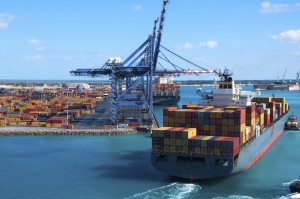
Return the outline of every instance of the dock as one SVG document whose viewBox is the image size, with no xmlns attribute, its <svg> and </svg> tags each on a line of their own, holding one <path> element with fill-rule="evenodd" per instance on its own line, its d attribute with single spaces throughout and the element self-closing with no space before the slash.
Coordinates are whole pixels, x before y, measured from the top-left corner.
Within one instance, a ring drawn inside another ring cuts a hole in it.
<svg viewBox="0 0 300 199">
<path fill-rule="evenodd" d="M 83 115 L 79 118 L 78 119 L 73 121 L 72 124 L 74 125 L 74 129 L 99 129 L 104 128 L 104 126 L 110 123 L 111 119 L 111 103 L 110 99 L 106 99 L 101 103 L 96 105 L 94 114 L 84 115 Z M 123 106 L 120 110 L 118 115 L 117 117 L 118 123 L 128 123 L 130 127 L 130 125 L 136 125 L 134 126 L 138 128 L 136 129 L 145 130 L 150 129 L 148 121 L 149 121 L 149 114 L 144 112 L 143 111 L 144 106 Z M 154 120 L 153 121 L 153 128 L 155 128 L 159 126 L 155 116 L 153 116 Z"/>
</svg>

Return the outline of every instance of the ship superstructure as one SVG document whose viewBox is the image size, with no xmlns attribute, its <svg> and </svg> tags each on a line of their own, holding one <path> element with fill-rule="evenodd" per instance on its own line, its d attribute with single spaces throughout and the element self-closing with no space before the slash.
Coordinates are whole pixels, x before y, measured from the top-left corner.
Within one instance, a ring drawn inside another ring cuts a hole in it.
<svg viewBox="0 0 300 199">
<path fill-rule="evenodd" d="M 214 83 L 213 90 L 209 91 L 206 91 L 201 89 L 197 89 L 197 94 L 202 97 L 201 98 L 199 103 L 200 105 L 213 106 L 246 106 L 251 105 L 251 99 L 256 96 L 260 95 L 260 93 L 258 92 L 247 91 L 243 91 L 241 85 L 235 83 L 232 79 L 231 74 L 227 71 L 229 70 L 225 70 L 224 73 L 219 75 L 221 77 L 221 81 L 215 81 Z"/>
</svg>

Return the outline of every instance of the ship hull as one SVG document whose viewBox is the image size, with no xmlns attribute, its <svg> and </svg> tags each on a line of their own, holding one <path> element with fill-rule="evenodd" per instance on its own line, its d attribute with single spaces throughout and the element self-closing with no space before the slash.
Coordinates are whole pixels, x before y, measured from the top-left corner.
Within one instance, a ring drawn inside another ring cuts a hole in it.
<svg viewBox="0 0 300 199">
<path fill-rule="evenodd" d="M 269 85 L 263 84 L 258 84 L 253 86 L 256 91 L 256 89 L 263 90 L 267 90 L 267 89 Z"/>
<path fill-rule="evenodd" d="M 296 91 L 300 90 L 300 88 L 298 84 L 277 84 L 279 85 L 273 84 L 269 85 L 265 84 L 256 84 L 258 85 L 254 85 L 254 89 L 267 90 L 285 90 Z"/>
<path fill-rule="evenodd" d="M 177 96 L 153 96 L 153 105 L 158 105 L 162 106 L 175 105 L 180 101 L 180 97 L 179 95 Z"/>
<path fill-rule="evenodd" d="M 243 171 L 248 169 L 256 163 L 271 146 L 281 135 L 284 129 L 284 124 L 288 117 L 287 112 L 269 126 L 265 128 L 260 136 L 256 138 L 251 140 L 247 143 L 240 149 L 240 153 L 235 156 L 224 156 L 202 155 L 174 154 L 167 154 L 152 152 L 152 158 L 151 156 L 152 165 L 158 170 L 167 174 L 178 177 L 188 179 L 208 179 L 222 177 L 227 176 L 231 174 Z"/>
</svg>

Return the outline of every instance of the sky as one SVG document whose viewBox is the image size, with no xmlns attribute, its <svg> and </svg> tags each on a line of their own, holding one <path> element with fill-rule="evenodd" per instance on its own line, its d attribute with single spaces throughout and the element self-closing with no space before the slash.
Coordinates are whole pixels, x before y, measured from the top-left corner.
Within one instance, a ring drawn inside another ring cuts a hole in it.
<svg viewBox="0 0 300 199">
<path fill-rule="evenodd" d="M 154 20 L 160 16 L 163 0 L 116 0 L 112 1 L 96 0 L 77 1 L 65 0 L 42 1 L 36 0 L 0 0 L 0 80 L 16 79 L 23 80 L 91 80 L 91 77 L 75 77 L 70 75 L 70 71 L 79 68 L 94 68 L 101 67 L 109 57 L 121 57 L 123 61 L 139 46 L 143 43 L 152 32 Z M 300 1 L 288 0 L 274 0 L 270 1 L 258 0 L 245 1 L 235 0 L 171 0 L 167 8 L 161 44 L 176 53 L 204 68 L 211 69 L 227 68 L 234 72 L 234 78 L 239 80 L 288 79 L 296 79 L 296 73 L 300 71 Z M 214 79 L 212 74 L 197 76 L 182 76 L 177 79 Z M 175 64 L 186 69 L 194 69 L 172 57 L 168 58 Z"/>
</svg>

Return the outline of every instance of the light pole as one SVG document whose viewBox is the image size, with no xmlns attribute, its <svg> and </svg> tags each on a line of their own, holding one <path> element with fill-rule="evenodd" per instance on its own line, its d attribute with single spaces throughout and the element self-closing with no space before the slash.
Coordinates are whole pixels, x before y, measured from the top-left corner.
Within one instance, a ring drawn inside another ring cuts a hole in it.
<svg viewBox="0 0 300 199">
<path fill-rule="evenodd" d="M 69 116 L 68 111 L 69 111 L 68 104 L 69 100 L 68 89 L 69 89 L 67 86 L 67 102 L 66 100 L 67 104 L 67 127 L 68 125 L 69 121 L 68 114 Z"/>
</svg>

